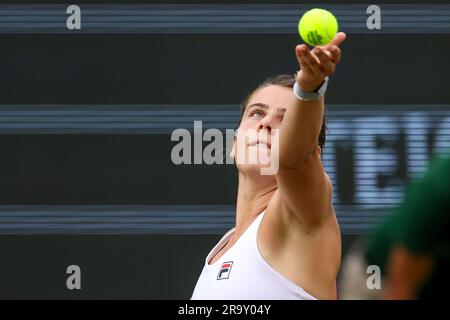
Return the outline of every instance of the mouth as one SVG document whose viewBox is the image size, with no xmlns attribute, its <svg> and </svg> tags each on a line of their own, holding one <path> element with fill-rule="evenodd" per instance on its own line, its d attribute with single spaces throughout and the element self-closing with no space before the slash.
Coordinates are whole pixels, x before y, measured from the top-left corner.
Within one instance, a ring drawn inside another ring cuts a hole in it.
<svg viewBox="0 0 450 320">
<path fill-rule="evenodd" d="M 271 146 L 269 142 L 266 143 L 261 141 L 253 141 L 249 143 L 248 146 L 259 147 L 257 148 L 261 147 L 263 148 L 270 149 L 271 147 Z"/>
</svg>

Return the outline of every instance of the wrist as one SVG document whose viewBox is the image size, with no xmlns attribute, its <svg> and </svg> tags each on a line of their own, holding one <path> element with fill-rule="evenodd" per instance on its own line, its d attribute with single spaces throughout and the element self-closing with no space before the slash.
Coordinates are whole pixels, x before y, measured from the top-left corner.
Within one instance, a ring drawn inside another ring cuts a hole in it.
<svg viewBox="0 0 450 320">
<path fill-rule="evenodd" d="M 329 79 L 327 76 L 322 83 L 318 85 L 317 84 L 313 86 L 309 87 L 311 89 L 305 89 L 296 81 L 293 88 L 294 95 L 301 100 L 308 101 L 314 101 L 319 99 L 325 94 L 327 87 Z"/>
<path fill-rule="evenodd" d="M 325 79 L 319 82 L 305 83 L 299 83 L 298 85 L 303 92 L 308 93 L 313 92 L 317 92 L 321 86 L 322 86 L 325 81 Z"/>
</svg>

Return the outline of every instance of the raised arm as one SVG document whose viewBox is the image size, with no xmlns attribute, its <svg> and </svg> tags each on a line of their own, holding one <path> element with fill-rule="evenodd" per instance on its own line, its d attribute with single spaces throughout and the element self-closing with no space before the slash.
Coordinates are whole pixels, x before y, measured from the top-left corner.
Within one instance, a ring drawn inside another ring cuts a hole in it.
<svg viewBox="0 0 450 320">
<path fill-rule="evenodd" d="M 319 100 L 313 101 L 306 101 L 296 98 L 293 99 L 292 104 L 287 109 L 283 123 L 280 132 L 280 151 L 279 160 L 280 166 L 292 168 L 299 168 L 311 154 L 317 150 L 318 139 L 322 124 L 324 109 L 324 99 L 322 96 Z M 334 71 L 340 59 L 340 50 L 338 45 L 344 41 L 345 37 L 345 33 L 338 33 L 331 44 L 321 47 L 315 47 L 311 52 L 305 44 L 298 45 L 295 50 L 298 62 L 300 66 L 300 70 L 297 74 L 297 83 L 304 92 L 311 92 L 317 89 L 324 82 L 326 77 L 331 75 Z"/>
<path fill-rule="evenodd" d="M 323 96 L 313 101 L 305 101 L 293 95 L 292 102 L 288 107 L 280 130 L 279 161 L 279 169 L 277 175 L 281 204 L 290 212 L 307 224 L 319 224 L 327 207 L 331 202 L 331 183 L 323 169 L 318 148 L 318 140 L 322 124 L 324 112 L 324 100 Z M 340 60 L 341 52 L 339 46 L 347 36 L 342 32 L 337 34 L 333 41 L 328 45 L 309 50 L 305 44 L 298 45 L 295 50 L 300 69 L 296 78 L 297 84 L 303 92 L 313 92 L 323 84 L 326 78 L 332 74 Z"/>
</svg>

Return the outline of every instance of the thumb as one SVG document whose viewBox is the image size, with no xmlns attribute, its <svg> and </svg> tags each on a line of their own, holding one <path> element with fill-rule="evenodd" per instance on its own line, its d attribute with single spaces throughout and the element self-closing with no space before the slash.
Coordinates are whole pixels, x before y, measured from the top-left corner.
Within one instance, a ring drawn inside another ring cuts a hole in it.
<svg viewBox="0 0 450 320">
<path fill-rule="evenodd" d="M 329 45 L 330 46 L 334 45 L 338 46 L 343 43 L 346 38 L 346 34 L 344 32 L 340 32 L 336 34 L 336 35 Z"/>
<path fill-rule="evenodd" d="M 332 46 L 338 46 L 343 43 L 347 36 L 346 35 L 344 32 L 340 32 L 338 33 L 337 33 L 331 42 L 325 45 L 319 47 L 325 50 L 329 50 Z"/>
</svg>

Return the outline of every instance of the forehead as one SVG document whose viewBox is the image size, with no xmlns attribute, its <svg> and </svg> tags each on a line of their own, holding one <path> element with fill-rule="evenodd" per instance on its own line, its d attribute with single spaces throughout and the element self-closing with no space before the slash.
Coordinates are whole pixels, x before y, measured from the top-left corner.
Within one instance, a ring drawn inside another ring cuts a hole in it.
<svg viewBox="0 0 450 320">
<path fill-rule="evenodd" d="M 249 100 L 247 106 L 249 106 L 254 103 L 260 103 L 267 104 L 271 108 L 276 108 L 285 107 L 289 104 L 290 100 L 294 98 L 293 92 L 291 87 L 285 87 L 277 85 L 270 85 L 259 89 L 254 93 Z"/>
</svg>

